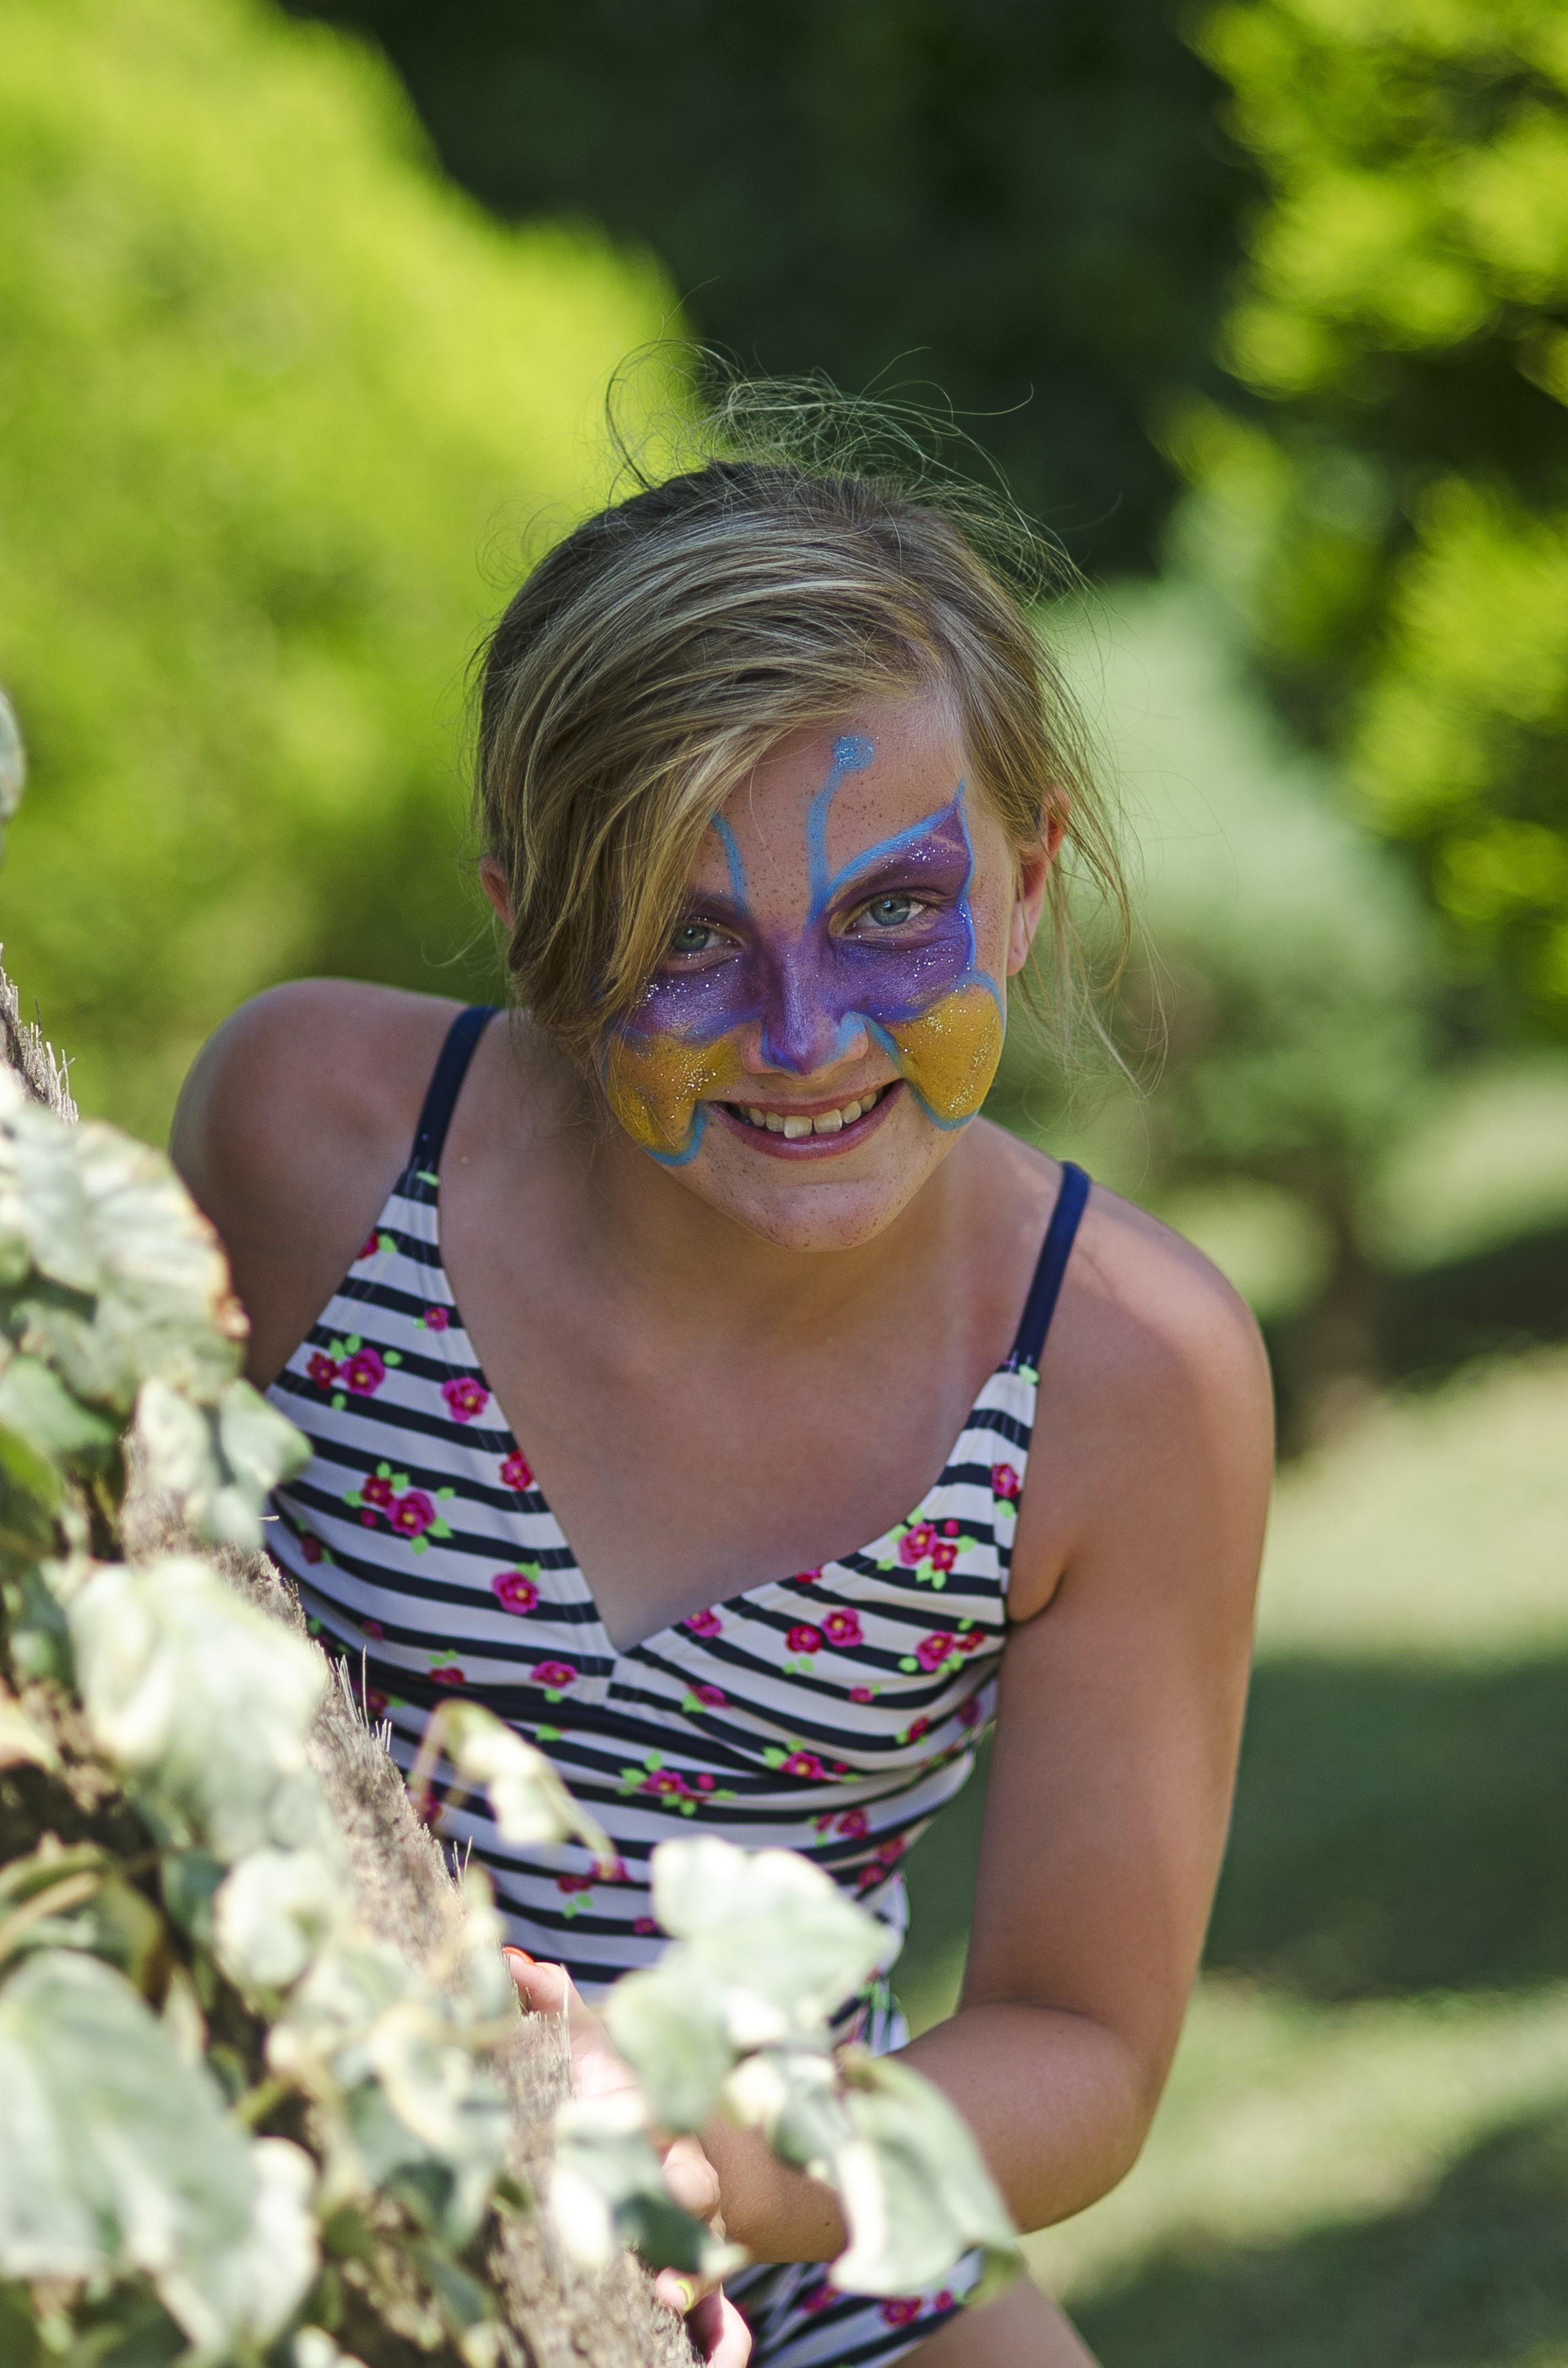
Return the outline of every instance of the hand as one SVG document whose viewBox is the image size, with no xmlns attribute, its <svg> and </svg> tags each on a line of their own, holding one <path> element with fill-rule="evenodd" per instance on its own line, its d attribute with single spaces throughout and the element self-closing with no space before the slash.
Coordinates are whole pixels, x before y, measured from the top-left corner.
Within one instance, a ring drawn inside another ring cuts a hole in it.
<svg viewBox="0 0 1568 2368">
<path fill-rule="evenodd" d="M 562 1966 L 535 1961 L 519 1949 L 509 1948 L 504 1952 L 518 1990 L 532 2011 L 566 2014 L 574 2093 L 585 2098 L 636 2089 L 635 2074 L 614 2047 L 603 2021 L 586 2005 Z M 710 2368 L 745 2368 L 752 2350 L 749 2330 L 719 2285 L 666 2269 L 654 2275 L 653 2285 L 659 2299 L 684 2317 L 695 2349 Z M 696 2137 L 684 2135 L 669 2143 L 654 2138 L 666 2186 L 675 2201 L 722 2241 L 718 2175 Z"/>
</svg>

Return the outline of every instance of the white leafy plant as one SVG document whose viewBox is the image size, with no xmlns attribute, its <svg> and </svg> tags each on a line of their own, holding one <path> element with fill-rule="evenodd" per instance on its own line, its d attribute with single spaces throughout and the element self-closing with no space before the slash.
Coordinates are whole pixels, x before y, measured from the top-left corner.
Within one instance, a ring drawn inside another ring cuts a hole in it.
<svg viewBox="0 0 1568 2368">
<path fill-rule="evenodd" d="M 640 2094 L 568 2100 L 559 2110 L 551 2205 L 567 2243 L 588 2260 L 603 2257 L 617 2239 L 662 2234 L 677 2267 L 722 2271 L 726 2252 L 689 2222 L 682 2247 L 659 2178 L 655 2136 L 699 2132 L 717 2113 L 761 2131 L 777 2156 L 835 2188 L 849 2228 L 849 2246 L 832 2266 L 841 2288 L 894 2296 L 937 2282 L 972 2248 L 987 2257 L 978 2293 L 993 2293 L 1018 2266 L 1017 2234 L 966 2123 L 942 2093 L 907 2065 L 856 2048 L 833 2049 L 828 2018 L 889 1960 L 897 1939 L 802 1856 L 778 1849 L 749 1854 L 715 1837 L 660 1843 L 653 1852 L 653 1909 L 672 1941 L 654 1965 L 625 1975 L 610 1989 L 602 2010 L 613 2044 L 637 2076 Z"/>
<path fill-rule="evenodd" d="M 155 1907 L 103 1851 L 40 1850 L 0 1871 L 0 2278 L 30 2285 L 47 2349 L 73 2350 L 68 2295 L 149 2281 L 199 2362 L 291 2355 L 294 2368 L 329 2368 L 341 2357 L 328 2331 L 297 2325 L 319 2276 L 325 2224 L 376 2194 L 403 2203 L 438 2321 L 472 2368 L 490 2368 L 498 2348 L 490 2294 L 458 2261 L 494 2201 L 506 2202 L 506 2106 L 487 2057 L 517 2014 L 486 1884 L 473 1876 L 457 1959 L 421 1973 L 358 1923 L 339 1839 L 305 1748 L 327 1677 L 322 1654 L 245 1603 L 195 1554 L 113 1562 L 126 1420 L 152 1486 L 172 1496 L 199 1536 L 254 1548 L 266 1493 L 304 1456 L 304 1441 L 237 1376 L 243 1326 L 218 1245 L 163 1158 L 101 1125 L 66 1126 L 0 1073 L 0 1586 L 12 1673 L 66 1686 L 155 1842 L 164 1911 L 200 1965 L 205 1952 L 267 2027 L 265 2077 L 235 2100 L 217 2076 L 198 1993 L 183 1970 L 165 1982 L 159 2011 L 133 1975 L 164 1929 Z M 704 1840 L 664 1843 L 653 1854 L 654 1907 L 673 1941 L 657 1964 L 615 1986 L 605 2017 L 642 2094 L 564 2104 L 551 2203 L 568 2243 L 590 2258 L 634 2237 L 657 2266 L 711 2262 L 709 2238 L 665 2193 L 655 2138 L 700 2128 L 715 2111 L 760 2128 L 778 2154 L 834 2184 L 852 2234 L 835 2274 L 864 2291 L 898 2294 L 942 2275 L 971 2245 L 1010 2265 L 1014 2233 L 963 2123 L 908 2066 L 830 2048 L 827 2016 L 884 1961 L 888 1934 L 802 1858 Z M 448 1787 L 487 1790 L 503 1837 L 530 1849 L 575 1839 L 605 1864 L 613 1854 L 543 1757 L 476 1705 L 447 1703 L 433 1716 L 415 1790 L 439 1761 Z M 55 1747 L 0 1687 L 0 1759 L 51 1765 Z M 307 2103 L 313 2151 L 253 2129 L 292 2095 Z"/>
</svg>

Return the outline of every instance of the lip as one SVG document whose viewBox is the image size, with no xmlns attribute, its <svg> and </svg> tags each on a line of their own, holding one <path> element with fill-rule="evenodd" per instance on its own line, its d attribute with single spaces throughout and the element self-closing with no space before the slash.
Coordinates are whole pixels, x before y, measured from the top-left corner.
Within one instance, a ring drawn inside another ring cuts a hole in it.
<svg viewBox="0 0 1568 2368">
<path fill-rule="evenodd" d="M 831 1157 L 851 1152 L 868 1140 L 897 1101 L 904 1082 L 894 1078 L 880 1088 L 874 1108 L 835 1135 L 809 1135 L 790 1140 L 780 1134 L 756 1128 L 746 1120 L 735 1117 L 723 1101 L 713 1101 L 705 1105 L 710 1113 L 757 1151 L 776 1158 L 794 1160 Z M 754 1107 L 778 1109 L 778 1114 L 810 1117 L 842 1106 L 845 1099 L 856 1097 L 840 1095 L 837 1099 L 823 1099 L 811 1105 L 778 1106 L 758 1101 Z"/>
</svg>

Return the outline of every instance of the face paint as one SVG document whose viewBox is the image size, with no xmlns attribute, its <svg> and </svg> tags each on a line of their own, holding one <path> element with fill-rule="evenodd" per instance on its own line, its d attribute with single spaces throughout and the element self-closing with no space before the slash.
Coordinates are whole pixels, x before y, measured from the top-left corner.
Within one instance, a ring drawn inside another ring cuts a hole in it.
<svg viewBox="0 0 1568 2368">
<path fill-rule="evenodd" d="M 825 847 L 828 810 L 844 780 L 871 763 L 875 748 L 857 734 L 835 742 L 832 768 L 812 803 L 806 824 L 810 907 L 800 929 L 766 931 L 754 916 L 736 840 L 722 816 L 714 819 L 729 871 L 729 894 L 698 900 L 699 921 L 724 930 L 734 942 L 699 965 L 665 967 L 651 980 L 637 1011 L 610 1038 L 605 1085 L 615 1115 L 635 1142 L 665 1165 L 682 1165 L 697 1154 L 706 1123 L 705 1099 L 744 1100 L 748 1078 L 742 1058 L 746 1030 L 760 1024 L 762 1056 L 772 1067 L 805 1077 L 840 1059 L 862 1029 L 891 1054 L 932 1121 L 943 1129 L 961 1126 L 979 1110 L 1000 1058 L 1005 1023 L 1002 992 L 977 965 L 969 895 L 974 868 L 961 781 L 951 802 L 905 830 L 865 849 L 836 873 L 830 873 Z M 880 928 L 863 913 L 879 897 L 907 897 L 926 908 L 907 921 Z M 861 910 L 855 930 L 835 932 L 833 918 Z"/>
</svg>

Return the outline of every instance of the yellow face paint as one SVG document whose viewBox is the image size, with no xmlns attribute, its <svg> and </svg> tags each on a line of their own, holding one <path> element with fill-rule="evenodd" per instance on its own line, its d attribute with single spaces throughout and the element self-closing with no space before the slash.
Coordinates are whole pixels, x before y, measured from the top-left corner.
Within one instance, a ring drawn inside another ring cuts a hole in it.
<svg viewBox="0 0 1568 2368">
<path fill-rule="evenodd" d="M 1005 1019 L 994 991 L 988 983 L 976 980 L 960 985 L 923 1013 L 888 1027 L 884 1031 L 906 1079 L 937 1123 L 949 1127 L 961 1124 L 979 1111 L 996 1072 L 1003 1047 Z"/>
<path fill-rule="evenodd" d="M 699 1149 L 705 1117 L 701 1105 L 706 1098 L 736 1099 L 744 1076 L 738 1035 L 728 1035 L 704 1046 L 675 1034 L 642 1035 L 620 1033 L 610 1039 L 605 1081 L 607 1096 L 615 1117 L 635 1143 L 664 1163 L 683 1164 Z"/>
</svg>

